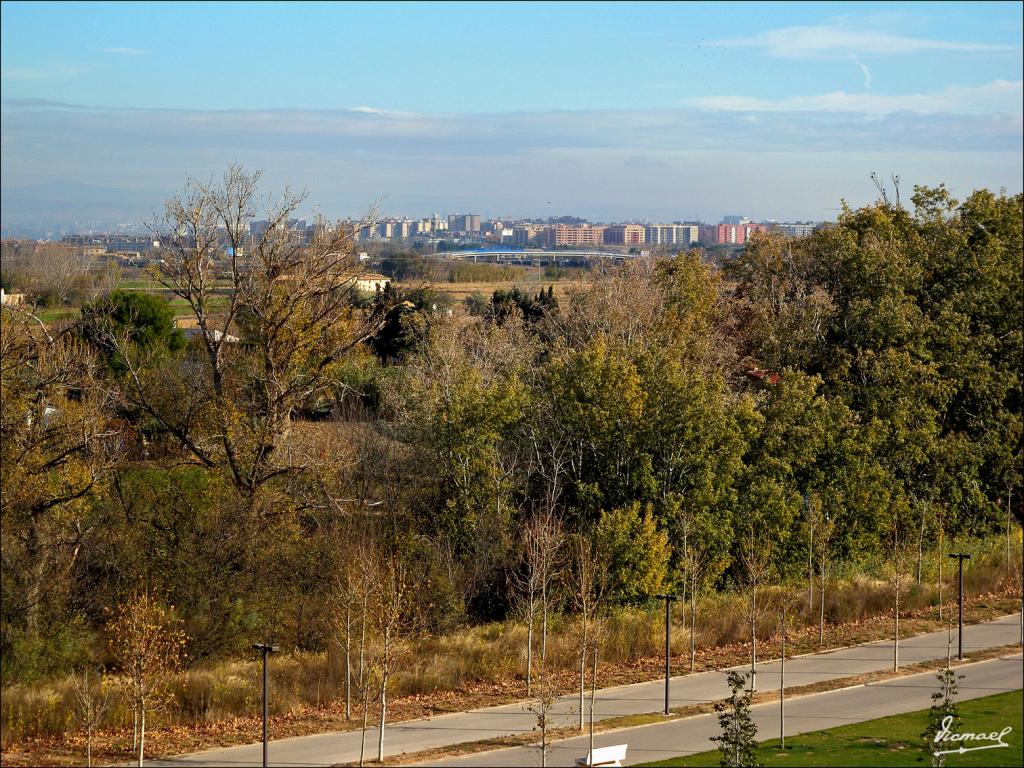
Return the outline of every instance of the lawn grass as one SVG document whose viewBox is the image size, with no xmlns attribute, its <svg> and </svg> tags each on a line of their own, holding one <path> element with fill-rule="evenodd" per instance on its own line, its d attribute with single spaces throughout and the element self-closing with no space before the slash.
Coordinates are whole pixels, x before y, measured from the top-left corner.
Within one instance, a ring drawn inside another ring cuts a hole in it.
<svg viewBox="0 0 1024 768">
<path fill-rule="evenodd" d="M 757 752 L 757 761 L 766 766 L 931 766 L 930 762 L 922 747 L 921 733 L 927 725 L 928 709 L 789 737 L 784 751 L 779 749 L 779 739 L 763 742 Z M 990 749 L 946 757 L 946 765 L 952 768 L 963 766 L 1024 766 L 1024 740 L 1021 727 L 1024 702 L 1021 690 L 966 701 L 959 706 L 963 724 L 959 730 L 983 734 L 1002 730 L 1006 725 L 1015 728 L 1004 740 L 1011 746 L 1006 749 Z M 718 766 L 721 755 L 715 750 L 683 757 L 644 764 L 650 766 Z"/>
<path fill-rule="evenodd" d="M 78 307 L 56 307 L 52 308 L 42 309 L 36 312 L 36 316 L 41 322 L 49 324 L 76 318 L 80 311 Z"/>
</svg>

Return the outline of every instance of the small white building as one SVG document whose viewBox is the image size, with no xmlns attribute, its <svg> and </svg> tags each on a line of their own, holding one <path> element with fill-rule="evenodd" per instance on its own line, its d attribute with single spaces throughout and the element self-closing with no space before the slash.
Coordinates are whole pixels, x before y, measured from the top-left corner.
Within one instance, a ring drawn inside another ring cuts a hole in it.
<svg viewBox="0 0 1024 768">
<path fill-rule="evenodd" d="M 24 303 L 24 294 L 22 293 L 7 294 L 4 289 L 0 288 L 0 305 L 19 305 Z"/>
<path fill-rule="evenodd" d="M 378 290 L 383 291 L 386 286 L 391 282 L 391 278 L 378 274 L 366 274 L 358 277 L 356 281 L 356 286 L 357 290 L 369 293 L 376 293 Z"/>
</svg>

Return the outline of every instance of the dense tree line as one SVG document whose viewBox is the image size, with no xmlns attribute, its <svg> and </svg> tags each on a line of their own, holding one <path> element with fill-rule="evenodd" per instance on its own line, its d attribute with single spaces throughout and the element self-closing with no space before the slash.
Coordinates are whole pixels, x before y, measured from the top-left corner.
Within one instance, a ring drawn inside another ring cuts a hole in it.
<svg viewBox="0 0 1024 768">
<path fill-rule="evenodd" d="M 256 178 L 231 168 L 220 187 L 191 186 L 170 204 L 160 231 L 168 252 L 155 276 L 190 307 L 197 330 L 185 344 L 157 299 L 116 292 L 90 302 L 76 322 L 48 330 L 25 309 L 4 308 L 2 331 L 3 612 L 1 642 L 4 680 L 27 679 L 73 666 L 95 652 L 107 609 L 143 586 L 176 608 L 190 661 L 241 652 L 256 638 L 319 649 L 338 636 L 339 614 L 367 616 L 372 600 L 352 564 L 375 558 L 390 565 L 395 593 L 377 623 L 435 631 L 524 610 L 524 584 L 538 584 L 526 532 L 542 518 L 563 544 L 548 562 L 568 573 L 573 546 L 600 560 L 603 605 L 642 604 L 667 587 L 688 595 L 735 586 L 752 590 L 778 580 L 826 573 L 826 561 L 862 559 L 961 533 L 980 535 L 1004 528 L 1009 510 L 1021 520 L 1022 197 L 977 192 L 958 204 L 942 189 L 917 189 L 912 211 L 884 203 L 842 213 L 836 225 L 801 240 L 759 235 L 722 270 L 692 253 L 609 268 L 558 302 L 552 293 L 499 292 L 473 317 L 434 312 L 429 296 L 391 289 L 368 302 L 358 295 L 352 233 L 342 227 L 305 246 L 272 225 L 256 248 L 240 248 L 255 202 Z M 572 609 L 568 576 L 536 599 Z M 264 218 L 286 220 L 302 200 L 288 197 Z M 214 276 L 227 276 L 226 298 L 213 302 Z"/>
</svg>

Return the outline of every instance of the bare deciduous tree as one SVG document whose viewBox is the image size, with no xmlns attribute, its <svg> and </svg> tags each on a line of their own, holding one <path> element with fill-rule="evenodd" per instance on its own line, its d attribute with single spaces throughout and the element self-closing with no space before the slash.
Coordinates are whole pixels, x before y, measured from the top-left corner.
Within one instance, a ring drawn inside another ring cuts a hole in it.
<svg viewBox="0 0 1024 768">
<path fill-rule="evenodd" d="M 898 500 L 888 512 L 885 532 L 889 558 L 889 578 L 893 593 L 894 642 L 893 651 L 893 672 L 899 668 L 899 641 L 900 637 L 899 622 L 900 600 L 904 584 L 904 577 L 907 564 L 911 535 L 908 529 L 907 512 Z"/>
<path fill-rule="evenodd" d="M 342 686 L 345 699 L 345 719 L 350 721 L 352 712 L 352 651 L 354 627 L 358 627 L 360 634 L 358 651 L 359 665 L 358 685 L 362 687 L 365 657 L 366 623 L 374 577 L 373 558 L 364 542 L 357 542 L 352 546 L 343 547 L 342 562 L 335 576 L 331 598 L 335 612 L 335 624 L 343 638 L 344 668 Z"/>
<path fill-rule="evenodd" d="M 523 572 L 514 576 L 513 580 L 527 623 L 527 695 L 531 696 L 534 646 L 534 626 L 539 609 L 541 613 L 541 666 L 546 659 L 547 628 L 552 585 L 561 564 L 562 546 L 565 536 L 561 524 L 552 509 L 548 508 L 538 512 L 527 522 L 522 531 L 521 548 L 523 563 Z"/>
<path fill-rule="evenodd" d="M 294 410 L 327 392 L 334 368 L 349 351 L 379 328 L 382 321 L 363 314 L 352 305 L 361 268 L 352 248 L 358 227 L 317 221 L 314 238 L 308 243 L 287 225 L 306 197 L 285 192 L 279 201 L 268 205 L 266 232 L 249 243 L 249 221 L 257 212 L 257 185 L 261 175 L 231 165 L 218 186 L 189 180 L 184 192 L 168 201 L 164 218 L 150 227 L 161 243 L 160 260 L 151 273 L 164 286 L 188 305 L 197 327 L 197 350 L 182 373 L 163 371 L 164 380 L 145 369 L 142 361 L 124 349 L 129 381 L 124 395 L 175 437 L 197 463 L 206 467 L 223 467 L 239 491 L 248 498 L 270 479 L 305 468 L 279 449 Z M 156 383 L 176 391 L 161 395 Z"/>
<path fill-rule="evenodd" d="M 577 533 L 570 538 L 570 561 L 569 576 L 573 602 L 577 612 L 577 625 L 579 672 L 579 729 L 584 730 L 584 712 L 585 682 L 588 654 L 596 655 L 597 649 L 595 627 L 600 621 L 599 612 L 605 584 L 605 570 L 595 536 Z"/>
<path fill-rule="evenodd" d="M 551 714 L 557 699 L 557 694 L 553 682 L 550 677 L 545 674 L 545 664 L 543 659 L 539 666 L 538 678 L 534 697 L 532 703 L 528 706 L 528 710 L 535 715 L 537 727 L 541 733 L 540 748 L 541 768 L 546 768 L 547 762 L 548 738 L 548 731 L 551 726 Z"/>
<path fill-rule="evenodd" d="M 376 664 L 379 689 L 379 724 L 377 761 L 382 762 L 384 758 L 384 736 L 387 707 L 387 689 L 391 678 L 410 649 L 411 634 L 414 630 L 412 603 L 413 592 L 407 581 L 407 568 L 399 553 L 391 553 L 380 560 L 378 568 L 379 577 L 373 595 L 369 620 L 375 632 L 377 644 Z"/>
<path fill-rule="evenodd" d="M 743 567 L 744 587 L 749 596 L 748 615 L 752 643 L 751 650 L 751 671 L 750 675 L 751 691 L 756 691 L 757 637 L 757 623 L 763 609 L 757 602 L 758 590 L 771 575 L 773 560 L 773 542 L 767 540 L 762 536 L 755 515 L 747 515 L 740 537 L 740 557 Z"/>
<path fill-rule="evenodd" d="M 824 623 L 826 596 L 826 589 L 830 578 L 831 558 L 831 546 L 835 530 L 835 522 L 827 512 L 820 517 L 816 546 L 817 572 L 819 592 L 819 631 L 818 644 L 820 648 L 824 643 Z"/>
<path fill-rule="evenodd" d="M 110 702 L 108 681 L 100 673 L 91 680 L 88 667 L 82 671 L 81 677 L 77 674 L 72 676 L 76 705 L 76 718 L 80 726 L 86 730 L 86 750 L 87 766 L 91 767 L 92 761 L 92 750 L 94 733 L 101 723 L 109 707 Z"/>
</svg>

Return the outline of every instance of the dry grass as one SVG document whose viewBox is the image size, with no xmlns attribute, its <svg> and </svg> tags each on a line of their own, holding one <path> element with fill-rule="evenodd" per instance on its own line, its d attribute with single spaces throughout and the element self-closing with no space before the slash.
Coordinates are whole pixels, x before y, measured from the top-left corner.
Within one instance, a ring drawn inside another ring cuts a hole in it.
<svg viewBox="0 0 1024 768">
<path fill-rule="evenodd" d="M 461 302 L 474 293 L 478 292 L 489 300 L 495 290 L 509 290 L 515 285 L 528 292 L 535 292 L 554 285 L 554 293 L 559 300 L 565 299 L 570 291 L 584 284 L 580 279 L 558 280 L 544 277 L 543 273 L 536 274 L 529 274 L 515 280 L 476 282 L 451 282 L 441 281 L 429 283 L 429 286 L 441 294 L 446 294 L 454 302 Z M 410 281 L 405 287 L 417 287 L 423 284 Z"/>
<path fill-rule="evenodd" d="M 445 636 L 421 638 L 403 669 L 393 678 L 389 719 L 399 720 L 515 701 L 524 695 L 526 629 L 520 622 L 510 621 L 463 629 Z M 202 663 L 178 675 L 174 682 L 175 703 L 171 709 L 152 718 L 154 753 L 176 752 L 250 741 L 257 728 L 260 697 L 259 662 L 254 660 Z M 271 658 L 273 736 L 277 738 L 355 726 L 344 721 L 342 696 L 343 660 L 336 647 L 324 653 L 280 653 Z M 14 750 L 49 755 L 74 755 L 84 742 L 73 721 L 74 699 L 70 678 L 31 686 L 10 686 L 4 690 L 0 715 L 5 765 Z M 612 617 L 602 653 L 601 680 L 604 685 L 638 682 L 660 676 L 664 636 L 662 611 L 624 610 Z M 838 583 L 826 596 L 825 648 L 885 638 L 891 630 L 891 589 L 885 581 L 857 575 Z M 716 594 L 704 599 L 699 606 L 696 671 L 743 663 L 750 653 L 745 598 L 735 594 Z M 987 554 L 981 549 L 965 579 L 969 621 L 985 620 L 1019 609 L 1019 575 L 1009 577 L 994 545 Z M 551 618 L 548 654 L 549 664 L 561 690 L 573 691 L 577 667 L 576 644 L 572 617 L 556 616 Z M 938 619 L 936 586 L 925 583 L 910 586 L 900 621 L 905 636 L 945 626 Z M 111 760 L 123 757 L 131 739 L 131 716 L 119 701 L 108 713 L 100 742 Z M 817 615 L 804 612 L 788 640 L 792 654 L 818 649 Z M 762 659 L 777 654 L 775 611 L 767 608 L 759 621 L 759 649 Z M 783 595 L 806 601 L 806 587 L 795 585 L 764 590 L 763 605 L 767 606 Z M 673 631 L 673 650 L 684 667 L 690 643 L 687 628 L 678 624 Z M 949 602 L 955 595 L 949 584 L 942 595 Z"/>
</svg>

